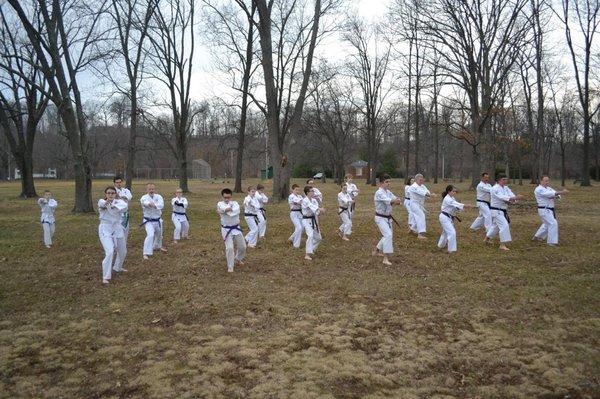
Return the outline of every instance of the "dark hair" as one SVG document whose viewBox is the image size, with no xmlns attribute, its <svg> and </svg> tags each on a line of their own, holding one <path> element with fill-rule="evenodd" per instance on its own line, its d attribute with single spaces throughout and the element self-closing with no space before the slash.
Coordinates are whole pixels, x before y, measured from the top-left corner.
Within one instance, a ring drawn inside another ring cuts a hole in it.
<svg viewBox="0 0 600 399">
<path fill-rule="evenodd" d="M 117 180 L 121 180 L 122 182 L 123 178 L 119 175 L 117 175 L 113 178 L 113 182 L 116 182 Z"/>
<path fill-rule="evenodd" d="M 384 173 L 379 176 L 379 182 L 381 183 L 385 181 L 386 180 L 390 180 L 391 178 L 389 174 L 385 173 Z"/>
<path fill-rule="evenodd" d="M 292 190 L 296 188 L 299 188 L 299 185 L 297 184 L 293 184 L 291 187 Z"/>
<path fill-rule="evenodd" d="M 497 176 L 496 180 L 501 180 L 499 179 L 507 178 L 506 174 L 502 173 L 499 173 Z"/>
<path fill-rule="evenodd" d="M 265 188 L 264 185 L 260 184 L 259 183 L 256 187 L 257 190 L 260 190 Z"/>
<path fill-rule="evenodd" d="M 106 194 L 108 190 L 112 190 L 115 191 L 116 194 L 116 190 L 115 187 L 111 186 L 107 186 L 104 191 L 105 195 Z"/>
<path fill-rule="evenodd" d="M 50 193 L 52 192 L 48 189 L 46 189 L 45 188 L 44 193 Z"/>
<path fill-rule="evenodd" d="M 481 177 L 483 177 L 487 175 L 489 176 L 489 173 L 487 172 L 483 172 L 481 175 Z"/>
<path fill-rule="evenodd" d="M 444 191 L 442 195 L 442 199 L 446 197 L 445 196 L 450 192 L 453 191 L 456 187 L 452 185 L 448 185 Z"/>
<path fill-rule="evenodd" d="M 304 188 L 304 193 L 307 194 L 313 187 L 309 185 L 306 185 Z"/>
<path fill-rule="evenodd" d="M 313 178 L 309 178 L 306 182 L 306 184 L 309 184 L 311 181 L 314 182 L 314 179 Z"/>
<path fill-rule="evenodd" d="M 411 185 L 410 180 L 414 179 L 414 176 L 410 175 L 408 176 L 407 177 L 407 178 L 405 182 L 405 185 L 410 185 L 410 183 Z"/>
<path fill-rule="evenodd" d="M 253 186 L 248 186 L 247 191 L 252 191 L 250 190 L 255 189 L 255 187 Z"/>
<path fill-rule="evenodd" d="M 232 195 L 233 194 L 231 189 L 227 188 L 225 188 L 221 190 L 221 194 L 222 196 L 226 194 Z"/>
</svg>

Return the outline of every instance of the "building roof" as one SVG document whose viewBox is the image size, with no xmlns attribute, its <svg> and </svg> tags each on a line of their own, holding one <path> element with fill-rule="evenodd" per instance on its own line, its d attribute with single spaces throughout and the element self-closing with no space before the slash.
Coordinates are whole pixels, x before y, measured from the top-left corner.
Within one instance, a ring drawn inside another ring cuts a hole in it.
<svg viewBox="0 0 600 399">
<path fill-rule="evenodd" d="M 369 164 L 365 161 L 361 160 L 357 160 L 351 164 L 351 166 L 356 168 L 357 167 L 365 167 Z"/>
<path fill-rule="evenodd" d="M 210 164 L 206 161 L 202 159 L 195 159 L 191 162 L 194 164 L 196 164 L 202 166 L 206 166 L 210 167 Z"/>
</svg>

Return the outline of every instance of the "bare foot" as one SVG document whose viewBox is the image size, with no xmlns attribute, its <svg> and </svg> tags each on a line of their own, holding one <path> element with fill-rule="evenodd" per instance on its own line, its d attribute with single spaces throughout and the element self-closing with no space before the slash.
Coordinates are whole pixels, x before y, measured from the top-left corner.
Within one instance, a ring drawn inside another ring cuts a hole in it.
<svg viewBox="0 0 600 399">
<path fill-rule="evenodd" d="M 161 252 L 166 253 L 169 251 L 164 247 L 161 247 L 160 250 Z"/>
<path fill-rule="evenodd" d="M 102 283 L 106 285 L 108 285 L 110 283 L 109 280 L 103 279 Z"/>
<path fill-rule="evenodd" d="M 372 252 L 372 256 L 384 256 L 376 247 Z"/>
<path fill-rule="evenodd" d="M 500 245 L 499 249 L 505 251 L 510 251 L 510 249 L 505 245 Z"/>
<path fill-rule="evenodd" d="M 491 240 L 490 238 L 486 236 L 486 237 L 483 241 L 484 243 L 488 245 L 491 244 Z"/>
<path fill-rule="evenodd" d="M 384 265 L 388 265 L 389 266 L 393 264 L 386 258 L 388 257 L 385 257 L 382 262 Z"/>
<path fill-rule="evenodd" d="M 173 243 L 173 244 L 177 245 L 175 244 L 178 244 L 178 241 L 174 240 Z"/>
<path fill-rule="evenodd" d="M 343 238 L 344 237 L 341 231 L 339 229 L 337 232 L 340 237 Z"/>
<path fill-rule="evenodd" d="M 312 257 L 307 254 L 306 254 L 304 258 L 306 260 L 311 261 L 313 260 Z"/>
<path fill-rule="evenodd" d="M 143 255 L 143 259 L 145 260 L 149 260 L 150 259 L 148 255 Z"/>
<path fill-rule="evenodd" d="M 237 264 L 240 266 L 244 266 L 244 262 L 240 260 L 237 260 Z"/>
<path fill-rule="evenodd" d="M 423 240 L 427 240 L 427 237 L 424 236 L 420 234 L 418 234 L 417 237 L 418 239 Z"/>
<path fill-rule="evenodd" d="M 343 235 L 342 240 L 346 241 L 350 241 L 350 239 L 348 237 L 344 236 Z"/>
</svg>

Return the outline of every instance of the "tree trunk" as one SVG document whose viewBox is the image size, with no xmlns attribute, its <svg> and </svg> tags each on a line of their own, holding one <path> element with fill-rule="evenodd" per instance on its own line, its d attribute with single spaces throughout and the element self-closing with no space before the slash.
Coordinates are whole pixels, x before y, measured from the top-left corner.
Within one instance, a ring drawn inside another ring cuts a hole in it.
<svg viewBox="0 0 600 399">
<path fill-rule="evenodd" d="M 133 179 L 135 171 L 135 156 L 136 150 L 137 130 L 138 118 L 137 95 L 136 89 L 132 85 L 131 92 L 131 103 L 130 126 L 130 131 L 128 147 L 127 161 L 125 174 L 126 182 L 126 188 L 131 189 L 133 183 Z"/>
<path fill-rule="evenodd" d="M 590 121 L 591 123 L 590 113 L 588 107 L 584 107 L 583 112 L 584 125 L 583 144 L 583 150 L 581 186 L 591 186 L 590 177 Z M 588 102 L 589 105 L 589 99 Z"/>
<path fill-rule="evenodd" d="M 33 164 L 32 149 L 28 148 L 25 153 L 21 162 L 19 162 L 19 166 L 21 170 L 21 191 L 20 198 L 34 198 L 38 196 L 35 189 L 33 174 Z"/>
</svg>

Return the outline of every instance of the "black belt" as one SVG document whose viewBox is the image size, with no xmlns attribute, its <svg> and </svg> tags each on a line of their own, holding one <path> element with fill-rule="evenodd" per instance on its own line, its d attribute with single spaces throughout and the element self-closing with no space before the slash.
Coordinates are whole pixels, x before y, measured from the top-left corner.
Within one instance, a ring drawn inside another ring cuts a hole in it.
<svg viewBox="0 0 600 399">
<path fill-rule="evenodd" d="M 495 207 L 490 206 L 490 210 L 495 210 L 504 212 L 503 213 L 505 218 L 510 225 L 510 219 L 508 213 L 506 209 L 503 209 Z"/>
<path fill-rule="evenodd" d="M 301 209 L 292 209 L 289 211 L 294 212 L 300 212 L 303 210 Z"/>
<path fill-rule="evenodd" d="M 555 209 L 556 208 L 552 207 L 538 206 L 538 209 L 547 209 L 552 211 L 553 215 L 553 216 L 556 220 L 556 216 Z"/>
<path fill-rule="evenodd" d="M 318 222 L 317 221 L 316 216 L 309 216 L 303 215 L 302 218 L 305 219 L 310 219 L 311 221 L 311 225 L 314 231 L 315 230 L 320 231 L 319 228 Z"/>
<path fill-rule="evenodd" d="M 143 217 L 143 221 L 142 222 L 139 226 L 139 227 L 143 227 L 146 223 L 151 222 L 156 222 L 159 224 L 159 228 L 162 228 L 160 218 L 151 218 Z"/>
<path fill-rule="evenodd" d="M 265 208 L 260 208 L 260 210 L 265 220 L 267 219 L 266 215 L 266 211 Z"/>
<path fill-rule="evenodd" d="M 491 205 L 489 201 L 487 201 L 478 199 L 475 201 L 479 202 L 486 203 L 489 209 L 490 208 L 491 210 Z"/>
<path fill-rule="evenodd" d="M 354 212 L 356 208 L 356 203 L 354 202 L 353 201 L 350 207 L 350 212 Z"/>
<path fill-rule="evenodd" d="M 341 215 L 344 211 L 348 211 L 348 207 L 339 207 L 339 209 L 341 209 L 338 213 L 338 215 Z"/>
<path fill-rule="evenodd" d="M 225 241 L 233 230 L 237 230 L 243 233 L 242 229 L 240 228 L 239 223 L 238 225 L 226 226 L 221 225 L 221 227 L 228 230 L 225 237 L 224 236 L 224 241 Z"/>
<path fill-rule="evenodd" d="M 186 213 L 185 212 L 181 212 L 173 211 L 173 214 L 179 215 L 183 215 L 187 218 L 185 219 L 189 221 L 189 219 Z"/>
<path fill-rule="evenodd" d="M 381 214 L 376 212 L 375 215 L 379 217 L 385 218 L 389 220 L 391 219 L 399 228 L 401 227 L 395 218 L 390 214 L 391 215 L 387 215 Z"/>
<path fill-rule="evenodd" d="M 460 222 L 462 222 L 460 218 L 459 217 L 443 211 L 441 213 L 445 215 L 450 218 L 453 222 L 455 218 Z"/>
<path fill-rule="evenodd" d="M 410 202 L 410 198 L 406 197 L 404 197 L 405 200 L 409 200 Z"/>
<path fill-rule="evenodd" d="M 258 216 L 257 214 L 245 213 L 244 212 L 244 216 L 247 217 L 254 217 L 255 222 L 258 226 L 259 222 Z"/>
</svg>

